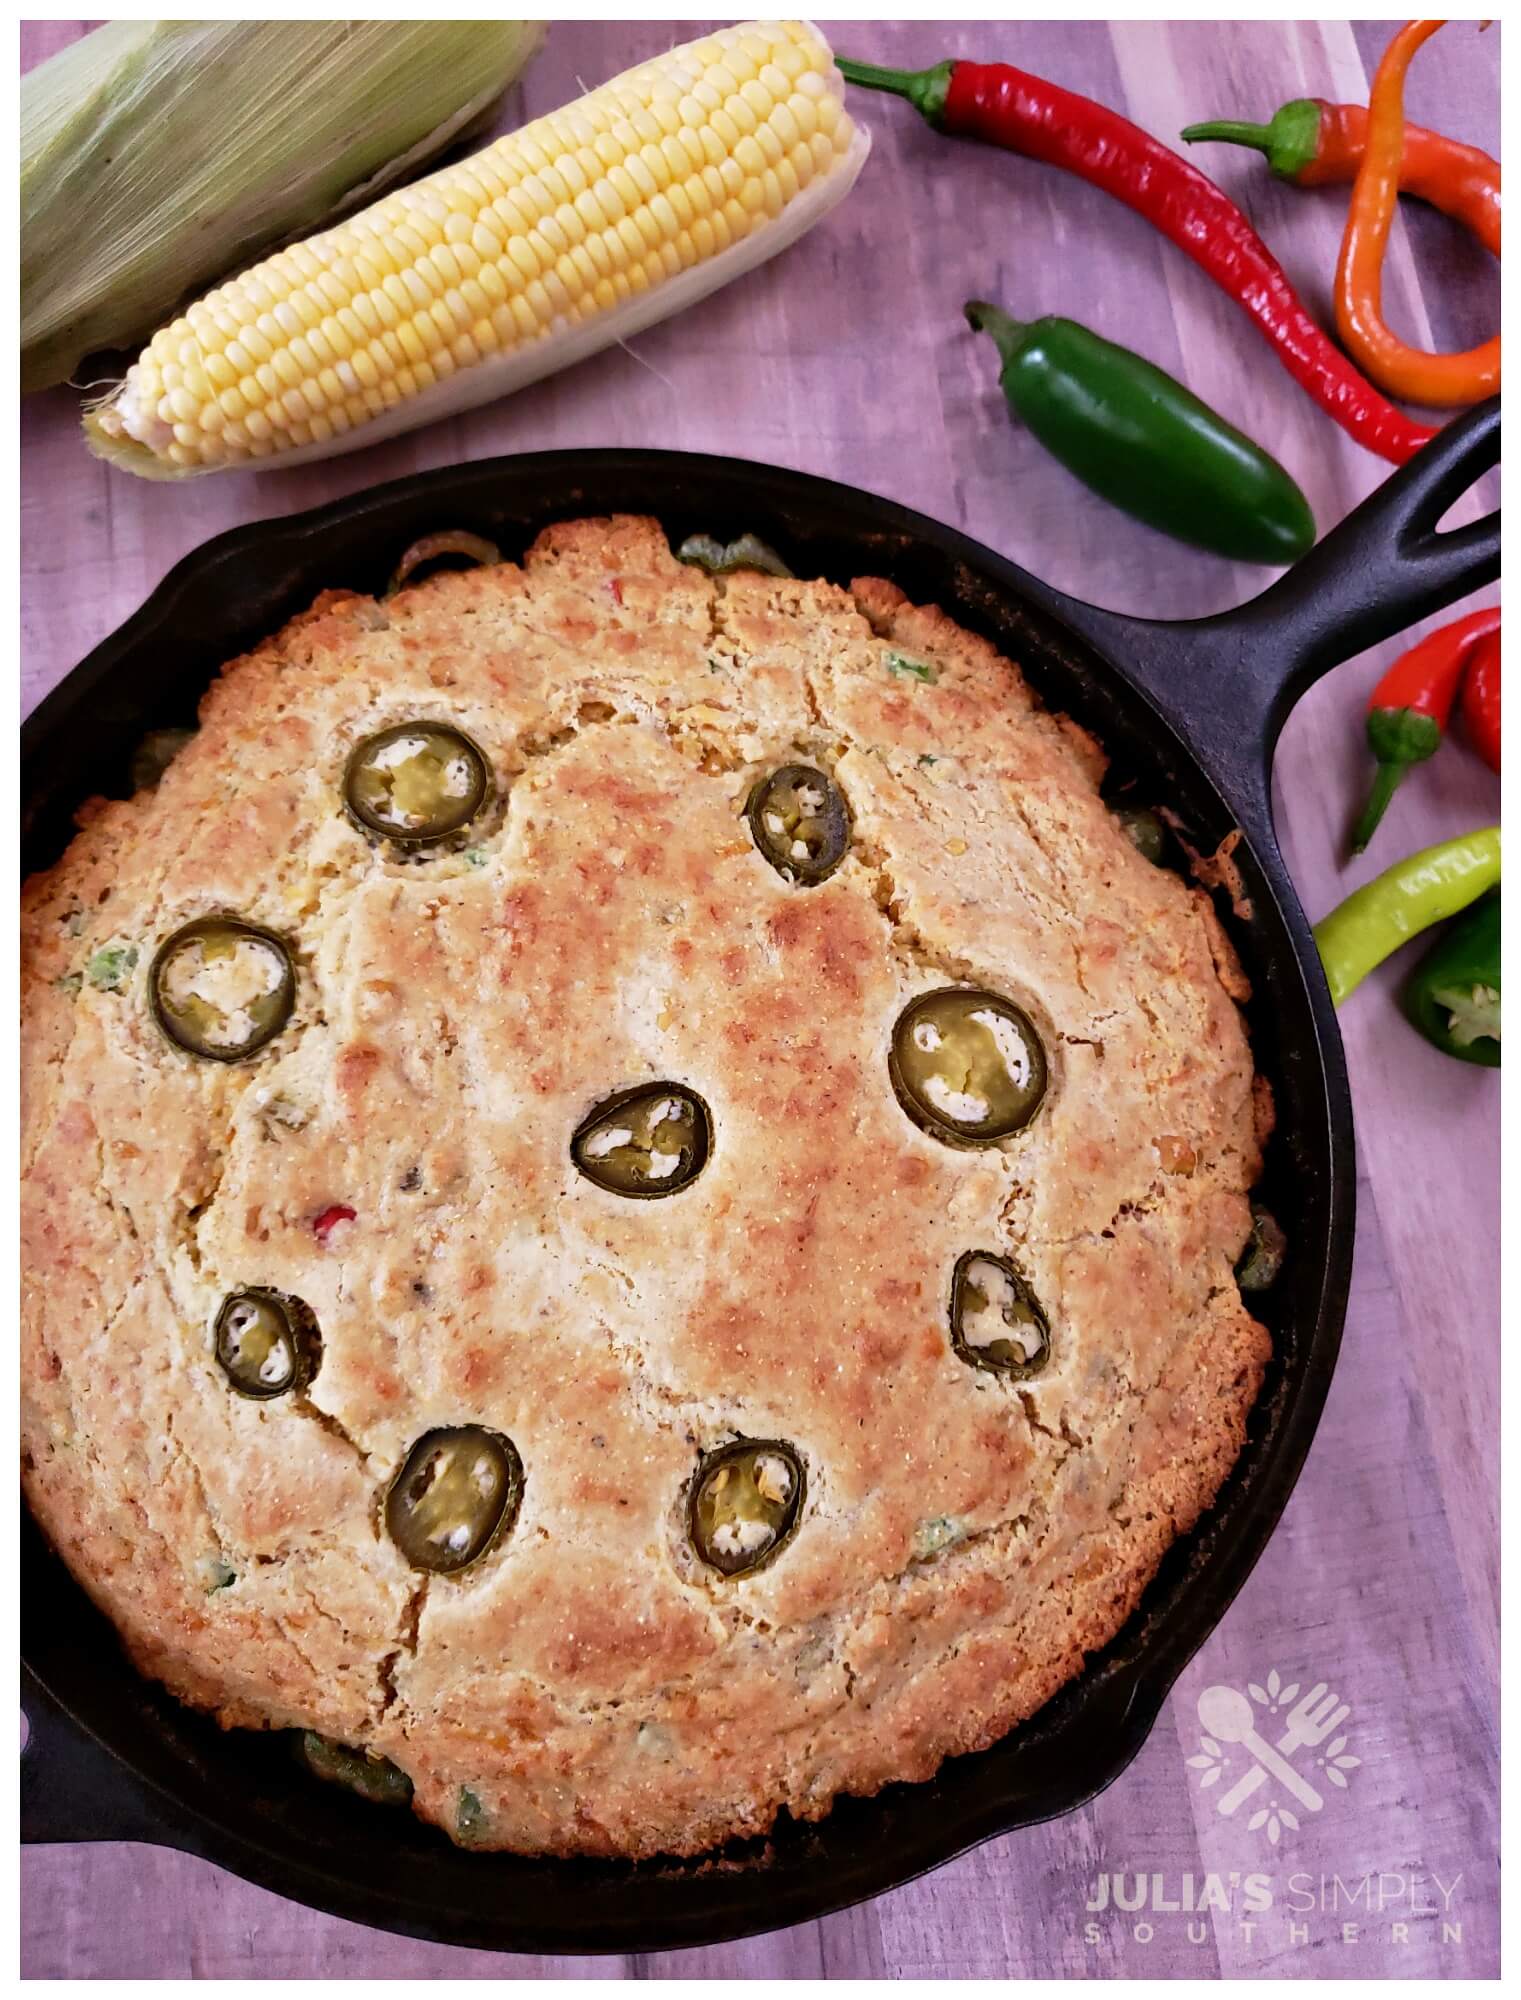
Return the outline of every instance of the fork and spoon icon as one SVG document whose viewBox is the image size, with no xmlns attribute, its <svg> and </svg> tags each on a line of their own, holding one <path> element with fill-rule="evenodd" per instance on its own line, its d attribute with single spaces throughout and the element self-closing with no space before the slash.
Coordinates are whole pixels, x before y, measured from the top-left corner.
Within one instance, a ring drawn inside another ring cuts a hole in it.
<svg viewBox="0 0 1521 2000">
<path fill-rule="evenodd" d="M 1254 1707 L 1248 1696 L 1222 1684 L 1205 1689 L 1198 1699 L 1199 1720 L 1207 1734 L 1223 1742 L 1240 1744 L 1256 1762 L 1217 1802 L 1221 1815 L 1230 1815 L 1272 1777 L 1307 1810 L 1318 1811 L 1324 1803 L 1321 1793 L 1295 1770 L 1289 1759 L 1301 1749 L 1321 1745 L 1342 1723 L 1351 1711 L 1325 1683 L 1318 1683 L 1290 1710 L 1286 1727 L 1275 1747 L 1256 1732 Z"/>
</svg>

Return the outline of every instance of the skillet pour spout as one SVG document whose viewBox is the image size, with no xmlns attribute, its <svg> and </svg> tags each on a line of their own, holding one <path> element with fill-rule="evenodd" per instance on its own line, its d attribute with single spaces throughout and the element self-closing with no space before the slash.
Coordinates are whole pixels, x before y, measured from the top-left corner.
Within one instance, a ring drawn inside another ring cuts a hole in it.
<svg viewBox="0 0 1521 2000">
<path fill-rule="evenodd" d="M 806 1921 L 897 1886 L 987 1838 L 1073 1810 L 1114 1781 L 1139 1750 L 1177 1673 L 1214 1628 L 1264 1549 L 1308 1450 L 1337 1358 L 1351 1264 L 1354 1176 L 1351 1113 L 1339 1034 L 1312 938 L 1277 849 L 1269 800 L 1270 755 L 1289 707 L 1322 672 L 1498 575 L 1499 515 L 1443 533 L 1440 518 L 1500 453 L 1497 401 L 1458 419 L 1270 589 L 1237 611 L 1183 625 L 1127 618 L 1068 598 L 967 537 L 892 503 L 818 478 L 730 459 L 648 451 L 570 451 L 475 462 L 411 477 L 311 512 L 244 527 L 197 550 L 38 709 L 24 727 L 23 873 L 47 866 L 65 847 L 79 800 L 126 790 L 126 750 L 148 730 L 187 723 L 212 675 L 330 587 L 382 591 L 399 552 L 442 525 L 471 530 L 517 556 L 549 522 L 596 511 L 655 515 L 675 546 L 689 535 L 760 535 L 798 573 L 835 579 L 881 573 L 1018 659 L 1042 697 L 1092 729 L 1145 797 L 1166 800 L 1202 853 L 1236 833 L 1240 897 L 1221 914 L 1254 988 L 1248 1026 L 1279 1111 L 1264 1192 L 1295 1248 L 1264 1308 L 1275 1356 L 1239 1462 L 1206 1520 L 1175 1545 L 1125 1631 L 1028 1724 L 986 1751 L 950 1760 L 929 1783 L 841 1801 L 817 1826 L 782 1821 L 770 1837 L 689 1861 L 626 1864 L 468 1853 L 402 1812 L 384 1812 L 307 1777 L 264 1736 L 220 1729 L 136 1676 L 107 1625 L 29 1520 L 22 1533 L 23 1699 L 33 1730 L 21 1762 L 24 1840 L 142 1839 L 196 1853 L 291 1899 L 383 1929 L 499 1950 L 586 1953 L 690 1947 Z"/>
</svg>

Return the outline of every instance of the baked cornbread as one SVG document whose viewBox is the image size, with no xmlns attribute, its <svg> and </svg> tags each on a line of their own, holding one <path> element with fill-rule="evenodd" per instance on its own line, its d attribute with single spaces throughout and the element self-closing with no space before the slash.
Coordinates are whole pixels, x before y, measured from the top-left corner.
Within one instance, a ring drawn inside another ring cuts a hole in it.
<svg viewBox="0 0 1521 2000">
<path fill-rule="evenodd" d="M 1103 754 L 986 644 L 878 578 L 840 587 L 682 564 L 651 521 L 620 517 L 554 526 L 515 564 L 436 575 L 384 601 L 335 592 L 222 674 L 157 789 L 90 807 L 65 858 L 24 890 L 23 1466 L 31 1508 L 145 1672 L 230 1725 L 312 1731 L 400 1768 L 421 1814 L 467 1845 L 568 1854 L 692 1853 L 986 1746 L 1037 1710 L 1127 1618 L 1169 1544 L 1207 1508 L 1238 1452 L 1270 1346 L 1234 1282 L 1269 1113 L 1242 1025 L 1242 977 L 1205 894 L 1141 856 L 1100 796 Z"/>
</svg>

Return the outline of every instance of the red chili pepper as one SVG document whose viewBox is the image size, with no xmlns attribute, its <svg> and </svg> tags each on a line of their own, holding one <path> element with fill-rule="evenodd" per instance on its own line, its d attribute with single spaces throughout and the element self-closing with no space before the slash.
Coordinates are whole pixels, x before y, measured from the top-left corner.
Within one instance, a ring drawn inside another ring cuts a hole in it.
<svg viewBox="0 0 1521 2000">
<path fill-rule="evenodd" d="M 1461 713 L 1470 740 L 1488 765 L 1498 774 L 1501 769 L 1500 705 L 1501 701 L 1501 637 L 1498 621 L 1493 630 L 1485 633 L 1473 648 L 1462 684 Z"/>
<path fill-rule="evenodd" d="M 1252 319 L 1291 374 L 1357 442 L 1397 464 L 1406 461 L 1436 433 L 1400 413 L 1343 357 L 1302 304 L 1282 268 L 1239 208 L 1205 175 L 1139 127 L 1103 105 L 1007 65 L 948 61 L 921 72 L 893 70 L 836 58 L 837 66 L 849 81 L 904 96 L 939 130 L 979 139 L 1071 171 L 1141 214 L 1197 263 Z"/>
<path fill-rule="evenodd" d="M 1370 796 L 1352 832 L 1352 853 L 1365 849 L 1407 768 L 1434 755 L 1440 746 L 1464 670 L 1478 642 L 1499 629 L 1500 609 L 1491 607 L 1439 628 L 1402 655 L 1383 676 L 1370 698 L 1366 727 L 1368 743 L 1379 765 Z"/>
<path fill-rule="evenodd" d="M 1303 189 L 1353 184 L 1364 156 L 1369 113 L 1365 106 L 1307 98 L 1284 103 L 1266 125 L 1224 119 L 1192 125 L 1179 133 L 1184 142 L 1218 141 L 1258 148 L 1275 176 Z M 1496 258 L 1501 248 L 1500 164 L 1480 149 L 1406 121 L 1398 170 L 1400 193 L 1421 198 L 1468 228 Z"/>
<path fill-rule="evenodd" d="M 335 1204 L 322 1211 L 313 1221 L 311 1229 L 325 1247 L 332 1230 L 342 1223 L 356 1219 L 356 1211 L 350 1206 Z"/>
</svg>

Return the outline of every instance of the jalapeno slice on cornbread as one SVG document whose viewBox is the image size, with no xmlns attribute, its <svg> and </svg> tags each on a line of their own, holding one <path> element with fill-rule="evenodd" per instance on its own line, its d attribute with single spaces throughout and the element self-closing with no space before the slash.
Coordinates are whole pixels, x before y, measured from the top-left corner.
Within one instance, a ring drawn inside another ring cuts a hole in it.
<svg viewBox="0 0 1521 2000">
<path fill-rule="evenodd" d="M 676 550 L 678 561 L 701 567 L 714 575 L 728 575 L 745 568 L 782 579 L 793 580 L 794 573 L 771 546 L 748 531 L 726 545 L 710 534 L 700 533 L 688 536 Z"/>
<path fill-rule="evenodd" d="M 988 1252 L 972 1251 L 959 1257 L 953 1276 L 950 1309 L 951 1342 L 957 1355 L 972 1366 L 1024 1380 L 1040 1373 L 1049 1361 L 1051 1349 L 1049 1323 L 1027 1280 L 1008 1258 Z"/>
<path fill-rule="evenodd" d="M 495 543 L 468 530 L 443 530 L 419 537 L 403 552 L 389 581 L 386 597 L 394 596 L 407 587 L 418 574 L 444 561 L 461 563 L 466 567 L 495 565 L 502 561 L 501 551 Z"/>
<path fill-rule="evenodd" d="M 1152 809 L 1127 805 L 1114 808 L 1115 817 L 1121 829 L 1142 856 L 1156 866 L 1164 865 L 1167 852 L 1167 830 L 1159 815 Z"/>
<path fill-rule="evenodd" d="M 953 1145 L 988 1145 L 1023 1128 L 1036 1113 L 1047 1087 L 1047 1063 L 1041 1039 L 1028 1016 L 1011 1002 L 979 989 L 947 988 L 920 995 L 903 1011 L 893 1031 L 889 1066 L 893 1086 L 906 1113 L 926 1132 Z"/>
<path fill-rule="evenodd" d="M 305 1387 L 315 1374 L 320 1360 L 321 1346 L 314 1315 L 302 1302 L 263 1287 L 248 1287 L 226 1296 L 215 1321 L 215 1356 L 232 1389 L 246 1397 L 265 1401 Z"/>
<path fill-rule="evenodd" d="M 727 1578 L 759 1570 L 779 1552 L 796 1528 L 805 1489 L 805 1473 L 794 1447 L 782 1441 L 739 1439 L 708 1454 L 701 1460 L 691 1489 L 688 1509 L 690 1538 L 700 1560 Z"/>
<path fill-rule="evenodd" d="M 387 1532 L 407 1561 L 418 1570 L 444 1574 L 459 1572 L 477 1560 L 511 1527 L 521 1500 L 524 1478 L 522 1460 L 510 1439 L 485 1427 L 469 1426 L 431 1430 L 416 1442 L 389 1489 L 383 1510 Z"/>
<path fill-rule="evenodd" d="M 134 790 L 148 790 L 156 788 L 166 770 L 180 752 L 195 736 L 196 731 L 189 728 L 177 727 L 149 731 L 141 739 L 133 751 L 129 766 L 129 774 Z"/>
<path fill-rule="evenodd" d="M 311 1731 L 301 1731 L 296 1744 L 297 1753 L 308 1770 L 326 1782 L 337 1784 L 373 1804 L 388 1805 L 409 1803 L 413 1794 L 413 1781 L 390 1760 L 375 1753 L 353 1748 Z"/>
<path fill-rule="evenodd" d="M 664 1082 L 634 1087 L 609 1098 L 591 1112 L 572 1135 L 572 1162 L 585 1177 L 609 1192 L 635 1198 L 653 1198 L 673 1194 L 690 1184 L 702 1170 L 711 1149 L 711 1122 L 704 1102 L 684 1086 Z"/>
<path fill-rule="evenodd" d="M 175 931 L 158 949 L 149 972 L 149 1001 L 158 1025 L 169 1040 L 192 1055 L 212 1061 L 233 1062 L 253 1054 L 274 1038 L 287 1023 L 295 1001 L 295 972 L 289 946 L 275 933 L 232 917 L 217 916 L 196 920 Z"/>
<path fill-rule="evenodd" d="M 1282 1268 L 1288 1245 L 1286 1233 L 1271 1212 L 1255 1199 L 1251 1204 L 1252 1233 L 1235 1269 L 1238 1286 L 1244 1293 L 1266 1290 L 1275 1282 Z"/>
<path fill-rule="evenodd" d="M 436 721 L 417 720 L 396 724 L 364 739 L 353 750 L 346 765 L 343 790 L 347 808 L 360 827 L 402 847 L 421 847 L 440 842 L 462 831 L 481 812 L 490 791 L 490 770 L 483 752 L 462 730 Z"/>
<path fill-rule="evenodd" d="M 747 806 L 747 815 L 757 848 L 770 865 L 786 878 L 808 886 L 824 881 L 839 865 L 850 845 L 850 817 L 842 792 L 828 775 L 804 764 L 783 766 L 756 784 Z"/>
</svg>

